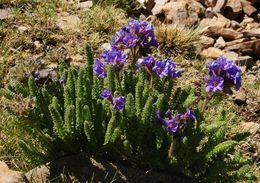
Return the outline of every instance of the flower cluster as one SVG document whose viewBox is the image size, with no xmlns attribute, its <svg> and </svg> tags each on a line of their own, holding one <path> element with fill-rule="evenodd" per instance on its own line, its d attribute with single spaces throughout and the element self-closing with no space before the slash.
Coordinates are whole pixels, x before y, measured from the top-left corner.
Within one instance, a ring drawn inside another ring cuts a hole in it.
<svg viewBox="0 0 260 183">
<path fill-rule="evenodd" d="M 181 122 L 190 121 L 195 121 L 196 119 L 194 112 L 188 108 L 186 109 L 186 114 L 181 114 L 179 113 L 174 116 L 173 116 L 171 111 L 169 110 L 166 111 L 165 116 L 167 118 L 161 118 L 160 113 L 160 111 L 157 111 L 157 119 L 161 124 L 165 125 L 166 128 L 168 132 L 173 133 L 179 132 L 178 131 L 178 130 L 181 124 Z"/>
<path fill-rule="evenodd" d="M 153 46 L 156 47 L 158 46 L 158 42 L 155 37 L 154 31 L 154 27 L 150 24 L 144 21 L 134 20 L 130 20 L 127 25 L 121 28 L 115 35 L 112 39 L 112 43 L 115 44 L 121 44 L 128 48 L 139 46 L 148 48 Z"/>
<path fill-rule="evenodd" d="M 226 83 L 231 83 L 235 85 L 236 89 L 239 89 L 241 86 L 241 71 L 239 67 L 232 61 L 228 60 L 224 57 L 220 57 L 216 60 L 212 61 L 207 64 L 208 72 L 210 76 L 206 83 L 206 91 L 209 92 L 214 92 L 223 90 L 225 82 Z"/>
<path fill-rule="evenodd" d="M 112 96 L 111 90 L 107 89 L 104 89 L 100 96 L 101 98 L 109 100 L 112 104 L 114 108 L 114 109 L 118 110 L 122 110 L 124 108 L 125 102 L 125 98 L 124 96 L 120 96 L 116 98 Z"/>
<path fill-rule="evenodd" d="M 148 56 L 138 60 L 138 65 L 147 69 L 151 72 L 155 73 L 157 75 L 162 78 L 163 77 L 176 78 L 180 76 L 181 75 L 180 71 L 177 71 L 176 69 L 176 65 L 172 60 L 168 59 L 164 59 L 156 61 L 153 56 Z"/>
<path fill-rule="evenodd" d="M 101 61 L 101 59 L 96 58 L 95 64 L 93 69 L 97 76 L 101 78 L 105 78 L 107 76 L 107 72 L 105 68 L 105 64 L 111 64 L 115 67 L 119 69 L 121 69 L 124 65 L 126 61 L 127 57 L 127 54 L 126 54 L 122 51 L 116 47 L 112 45 L 111 50 L 105 50 L 101 55 L 101 57 L 104 62 Z"/>
</svg>

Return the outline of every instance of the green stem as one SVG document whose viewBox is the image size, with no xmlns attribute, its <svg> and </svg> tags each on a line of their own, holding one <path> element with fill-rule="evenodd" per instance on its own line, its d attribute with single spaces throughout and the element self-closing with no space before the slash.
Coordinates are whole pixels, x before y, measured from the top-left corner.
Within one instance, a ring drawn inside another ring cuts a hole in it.
<svg viewBox="0 0 260 183">
<path fill-rule="evenodd" d="M 176 147 L 177 141 L 174 137 L 173 135 L 172 138 L 172 143 L 171 141 L 170 147 L 168 153 L 168 158 L 172 158 L 173 155 L 175 151 Z"/>
<path fill-rule="evenodd" d="M 120 80 L 119 71 L 117 71 L 116 74 L 116 78 L 118 83 L 119 89 L 120 94 L 124 94 L 121 92 L 123 92 Z"/>
</svg>

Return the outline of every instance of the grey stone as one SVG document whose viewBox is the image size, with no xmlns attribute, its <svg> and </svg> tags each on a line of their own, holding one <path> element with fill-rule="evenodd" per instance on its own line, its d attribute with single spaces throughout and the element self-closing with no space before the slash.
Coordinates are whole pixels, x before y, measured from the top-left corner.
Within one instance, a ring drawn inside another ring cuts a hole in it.
<svg viewBox="0 0 260 183">
<path fill-rule="evenodd" d="M 226 44 L 224 39 L 222 38 L 224 37 L 219 37 L 216 41 L 215 45 L 213 46 L 220 49 L 224 48 Z"/>
<path fill-rule="evenodd" d="M 80 2 L 79 4 L 79 8 L 82 9 L 88 9 L 92 7 L 93 5 L 93 1 L 86 1 L 84 2 Z"/>
<path fill-rule="evenodd" d="M 202 48 L 206 48 L 211 47 L 214 45 L 215 40 L 213 38 L 206 36 L 202 35 L 200 38 L 199 42 L 202 47 Z"/>
<path fill-rule="evenodd" d="M 232 52 L 228 52 L 224 53 L 224 55 L 223 56 L 228 59 L 233 61 L 237 61 L 239 56 L 238 53 L 234 52 L 230 51 Z"/>
<path fill-rule="evenodd" d="M 215 59 L 223 55 L 223 52 L 219 49 L 214 47 L 210 47 L 208 48 L 203 50 L 201 54 L 203 56 Z"/>
<path fill-rule="evenodd" d="M 3 20 L 7 18 L 11 15 L 11 9 L 9 8 L 5 9 L 0 9 L 0 20 Z"/>
</svg>

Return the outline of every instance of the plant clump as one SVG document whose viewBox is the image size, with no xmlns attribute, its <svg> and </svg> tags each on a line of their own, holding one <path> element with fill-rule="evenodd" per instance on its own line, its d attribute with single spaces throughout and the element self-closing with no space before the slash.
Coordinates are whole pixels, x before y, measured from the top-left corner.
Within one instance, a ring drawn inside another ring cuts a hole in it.
<svg viewBox="0 0 260 183">
<path fill-rule="evenodd" d="M 173 60 L 167 58 L 158 60 L 151 55 L 158 44 L 153 25 L 143 21 L 131 20 L 128 24 L 119 30 L 112 39 L 110 49 L 106 50 L 98 57 L 94 58 L 90 47 L 86 46 L 86 63 L 84 67 L 78 68 L 68 66 L 61 61 L 57 70 L 57 80 L 53 80 L 39 84 L 39 78 L 29 77 L 27 88 L 20 85 L 0 89 L 0 95 L 11 101 L 19 99 L 18 103 L 22 101 L 28 101 L 31 105 L 27 108 L 26 115 L 20 115 L 11 106 L 7 106 L 11 114 L 19 117 L 19 128 L 27 129 L 27 134 L 37 139 L 37 143 L 29 142 L 25 139 L 21 139 L 20 146 L 27 158 L 36 164 L 62 156 L 82 152 L 98 157 L 104 157 L 124 161 L 145 168 L 154 168 L 166 171 L 170 173 L 178 173 L 201 182 L 212 182 L 219 181 L 234 182 L 238 180 L 253 180 L 254 178 L 247 167 L 250 162 L 243 158 L 240 153 L 235 150 L 238 140 L 225 138 L 229 128 L 225 123 L 226 117 L 225 110 L 216 118 L 205 118 L 207 101 L 202 101 L 196 96 L 193 88 L 189 86 L 177 88 L 178 80 L 181 74 Z M 226 75 L 228 79 L 232 78 L 236 86 L 241 74 L 236 69 L 229 72 L 228 66 Z M 229 61 L 229 67 L 237 68 Z"/>
</svg>

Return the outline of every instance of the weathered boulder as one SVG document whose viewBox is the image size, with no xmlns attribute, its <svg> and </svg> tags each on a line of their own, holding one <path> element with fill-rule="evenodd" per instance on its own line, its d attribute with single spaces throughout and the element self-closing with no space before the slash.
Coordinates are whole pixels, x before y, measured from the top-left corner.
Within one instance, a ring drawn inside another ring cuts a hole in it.
<svg viewBox="0 0 260 183">
<path fill-rule="evenodd" d="M 214 12 L 219 13 L 222 11 L 225 6 L 227 2 L 227 0 L 217 0 L 216 4 L 213 9 Z"/>
<path fill-rule="evenodd" d="M 240 1 L 241 0 L 228 0 L 226 5 L 223 11 L 225 16 L 229 18 L 229 19 L 236 20 L 237 20 L 242 13 L 242 5 Z"/>
<path fill-rule="evenodd" d="M 45 165 L 42 165 L 35 168 L 31 170 L 25 174 L 26 178 L 30 181 L 28 182 L 46 183 L 47 183 L 49 179 L 51 174 L 49 164 Z"/>
<path fill-rule="evenodd" d="M 202 19 L 199 25 L 199 29 L 200 29 L 202 34 L 207 34 L 208 32 L 217 31 L 219 29 L 225 28 L 229 28 L 231 25 L 231 21 L 223 16 L 224 15 L 218 14 L 217 15 L 217 16 L 212 18 L 208 18 Z"/>
<path fill-rule="evenodd" d="M 221 28 L 223 29 L 219 29 L 216 33 L 216 35 L 222 36 L 222 37 L 226 39 L 231 40 L 239 39 L 243 37 L 243 34 L 230 28 Z"/>
<path fill-rule="evenodd" d="M 249 41 L 249 38 L 240 38 L 242 39 L 237 39 L 232 41 L 226 42 L 226 46 L 230 46 L 234 45 L 248 41 Z"/>
<path fill-rule="evenodd" d="M 199 42 L 202 48 L 206 48 L 211 47 L 214 45 L 215 40 L 213 38 L 206 36 L 202 35 L 200 38 Z"/>
<path fill-rule="evenodd" d="M 244 37 L 259 37 L 260 39 L 260 28 L 256 29 L 246 30 L 242 31 Z"/>
<path fill-rule="evenodd" d="M 243 10 L 246 15 L 250 16 L 254 13 L 258 11 L 257 10 L 254 6 L 250 5 L 245 5 L 247 6 L 243 6 Z"/>
<path fill-rule="evenodd" d="M 28 183 L 28 181 L 25 176 L 24 173 L 16 171 L 10 170 L 6 164 L 7 163 L 5 163 L 1 161 L 0 164 L 0 183 Z"/>
<path fill-rule="evenodd" d="M 205 8 L 202 4 L 194 0 L 187 0 L 188 4 L 188 8 L 189 12 L 194 12 L 196 13 L 200 16 L 204 15 L 206 9 Z"/>
<path fill-rule="evenodd" d="M 152 14 L 154 15 L 158 15 L 158 14 L 162 13 L 162 12 L 164 5 L 169 1 L 167 0 L 155 0 L 155 2 L 154 0 L 155 4 L 152 10 Z"/>
<path fill-rule="evenodd" d="M 188 10 L 187 12 L 188 5 L 186 1 L 179 1 L 175 2 L 170 2 L 164 5 L 163 7 L 163 11 L 165 16 L 165 20 L 169 22 L 180 23 L 188 19 L 189 15 L 188 14 Z"/>
<path fill-rule="evenodd" d="M 225 47 L 225 50 L 232 51 L 238 51 L 244 54 L 252 55 L 256 56 L 260 56 L 260 39 L 254 39 L 256 40 L 248 41 L 244 42 L 230 46 Z"/>
</svg>

